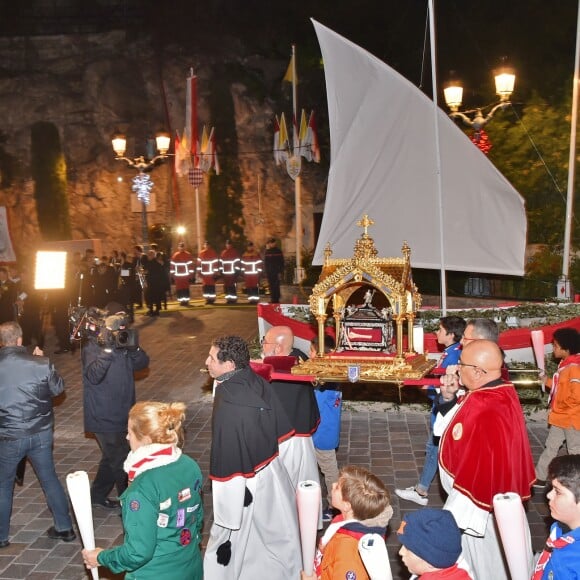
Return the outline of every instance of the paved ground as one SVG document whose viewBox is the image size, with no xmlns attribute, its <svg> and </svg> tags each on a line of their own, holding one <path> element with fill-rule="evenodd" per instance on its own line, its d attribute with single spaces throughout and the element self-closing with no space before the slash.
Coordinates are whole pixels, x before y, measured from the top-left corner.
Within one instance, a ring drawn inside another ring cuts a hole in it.
<svg viewBox="0 0 580 580">
<path fill-rule="evenodd" d="M 207 387 L 207 375 L 200 374 L 212 337 L 227 333 L 238 334 L 247 339 L 253 339 L 258 331 L 254 306 L 193 307 L 184 310 L 172 305 L 157 320 L 137 315 L 136 327 L 140 329 L 140 341 L 151 357 L 150 373 L 137 382 L 138 399 L 181 400 L 188 403 L 187 433 L 185 451 L 198 461 L 203 472 L 207 475 L 209 459 L 211 402 Z M 339 464 L 353 463 L 369 468 L 383 479 L 390 489 L 414 485 L 422 465 L 427 426 L 427 413 L 403 407 L 377 412 L 378 405 L 346 402 L 343 418 Z M 44 533 L 52 523 L 42 492 L 29 465 L 23 488 L 16 488 L 11 525 L 11 546 L 0 551 L 0 578 L 40 580 L 89 578 L 82 565 L 79 539 L 69 544 L 48 539 Z M 81 469 L 93 476 L 99 455 L 96 441 L 83 434 L 80 357 L 77 352 L 51 356 L 66 381 L 67 391 L 56 407 L 55 456 L 58 471 L 63 483 L 67 473 Z M 122 528 L 119 516 L 97 507 L 94 517 L 97 546 L 108 547 L 122 542 Z M 535 549 L 539 549 L 545 537 L 548 511 L 543 498 L 538 496 L 529 503 L 529 516 Z M 539 454 L 547 432 L 542 423 L 529 423 L 529 431 L 535 459 Z M 394 578 L 409 578 L 402 568 L 396 553 L 398 549 L 395 533 L 390 533 L 388 544 Z M 402 513 L 419 508 L 414 503 L 402 502 L 393 494 L 394 515 L 391 528 L 396 529 Z M 205 542 L 211 516 L 211 490 L 207 481 L 204 486 L 206 509 Z M 436 507 L 443 504 L 437 481 L 432 487 L 429 504 Z M 46 350 L 49 355 L 56 348 L 50 332 Z M 118 578 L 102 568 L 100 578 Z"/>
</svg>

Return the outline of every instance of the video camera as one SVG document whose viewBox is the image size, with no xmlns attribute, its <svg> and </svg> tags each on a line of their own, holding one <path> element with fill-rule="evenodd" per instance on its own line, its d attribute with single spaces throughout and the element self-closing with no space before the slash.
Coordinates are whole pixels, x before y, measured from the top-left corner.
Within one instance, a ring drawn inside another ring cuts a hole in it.
<svg viewBox="0 0 580 580">
<path fill-rule="evenodd" d="M 106 311 L 94 307 L 88 308 L 80 306 L 71 308 L 69 314 L 69 320 L 73 327 L 70 340 L 81 340 L 85 338 L 96 338 L 100 346 L 111 348 L 123 348 L 134 351 L 139 346 L 137 329 L 128 328 L 129 322 L 128 316 L 124 311 L 111 315 Z"/>
</svg>

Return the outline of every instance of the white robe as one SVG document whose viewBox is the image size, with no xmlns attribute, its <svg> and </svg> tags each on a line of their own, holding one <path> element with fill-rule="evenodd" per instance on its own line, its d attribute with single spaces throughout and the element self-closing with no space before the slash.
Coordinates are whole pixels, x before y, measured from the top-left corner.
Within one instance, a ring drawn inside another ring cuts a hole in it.
<svg viewBox="0 0 580 580">
<path fill-rule="evenodd" d="M 462 532 L 462 554 L 473 572 L 473 580 L 510 580 L 511 577 L 494 515 L 486 510 L 480 508 L 467 497 L 453 487 L 453 479 L 441 468 L 439 471 L 441 483 L 448 495 L 446 502 L 443 508 L 451 512 Z M 531 546 L 530 526 L 526 525 L 524 531 L 526 546 L 528 546 L 528 558 L 529 566 L 526 577 L 530 577 L 533 557 Z"/>
<path fill-rule="evenodd" d="M 301 553 L 295 490 L 286 470 L 280 459 L 276 458 L 251 478 L 236 477 L 226 482 L 212 481 L 214 520 L 204 558 L 204 577 L 209 580 L 255 580 L 261 578 L 296 580 L 302 568 Z M 231 560 L 226 567 L 217 562 L 217 548 L 229 539 L 231 543 Z M 250 506 L 242 507 L 246 488 L 251 492 L 253 498 Z"/>
<path fill-rule="evenodd" d="M 300 482 L 308 480 L 314 481 L 320 485 L 320 480 L 314 445 L 311 436 L 295 436 L 279 444 L 279 451 L 280 457 L 289 475 L 295 490 Z M 319 516 L 318 529 L 322 529 L 322 500 L 319 505 Z"/>
</svg>

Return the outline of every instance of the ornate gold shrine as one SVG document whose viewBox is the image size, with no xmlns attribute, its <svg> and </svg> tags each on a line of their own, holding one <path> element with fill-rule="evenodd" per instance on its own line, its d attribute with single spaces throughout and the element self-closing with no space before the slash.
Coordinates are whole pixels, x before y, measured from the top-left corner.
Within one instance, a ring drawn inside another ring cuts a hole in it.
<svg viewBox="0 0 580 580">
<path fill-rule="evenodd" d="M 413 282 L 410 260 L 411 250 L 405 241 L 402 247 L 402 258 L 380 258 L 367 228 L 375 223 L 365 214 L 356 224 L 363 228 L 363 235 L 355 242 L 353 258 L 347 259 L 333 259 L 329 243 L 325 250 L 325 260 L 318 283 L 314 286 L 309 301 L 310 309 L 317 321 L 320 348 L 317 356 L 292 368 L 292 374 L 312 376 L 321 381 L 383 382 L 400 382 L 406 379 L 419 379 L 426 375 L 436 364 L 425 355 L 416 354 L 413 343 L 413 327 L 417 311 L 421 305 L 421 296 Z M 324 340 L 326 320 L 330 317 L 334 318 L 337 345 L 334 352 L 324 354 Z"/>
</svg>

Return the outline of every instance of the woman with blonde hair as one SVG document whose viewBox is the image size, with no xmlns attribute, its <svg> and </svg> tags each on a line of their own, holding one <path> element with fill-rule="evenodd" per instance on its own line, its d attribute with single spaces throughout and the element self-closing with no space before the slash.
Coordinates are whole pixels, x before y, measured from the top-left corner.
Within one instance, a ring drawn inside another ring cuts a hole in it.
<svg viewBox="0 0 580 580">
<path fill-rule="evenodd" d="M 183 440 L 183 424 L 186 406 L 182 402 L 166 403 L 145 401 L 134 404 L 129 413 L 127 438 L 131 449 L 124 466 L 129 478 L 129 487 L 121 496 L 122 514 L 125 533 L 124 543 L 120 546 L 108 549 L 83 550 L 83 558 L 87 569 L 103 565 L 115 573 L 126 572 L 125 580 L 138 579 L 173 580 L 177 578 L 185 580 L 201 580 L 203 576 L 200 547 L 203 510 L 201 495 L 202 475 L 199 467 L 194 460 L 183 454 L 179 446 Z"/>
</svg>

